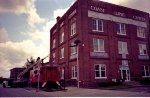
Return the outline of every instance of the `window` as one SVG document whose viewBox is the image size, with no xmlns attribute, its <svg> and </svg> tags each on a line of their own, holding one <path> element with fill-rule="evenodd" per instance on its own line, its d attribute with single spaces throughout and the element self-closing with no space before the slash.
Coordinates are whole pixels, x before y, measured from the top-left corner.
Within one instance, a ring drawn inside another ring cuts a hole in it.
<svg viewBox="0 0 150 98">
<path fill-rule="evenodd" d="M 106 66 L 103 64 L 96 64 L 95 67 L 95 79 L 104 78 L 106 78 Z"/>
<path fill-rule="evenodd" d="M 150 77 L 150 75 L 149 66 L 142 66 L 142 76 L 145 77 Z"/>
<path fill-rule="evenodd" d="M 73 18 L 71 21 L 71 35 L 72 37 L 75 33 L 76 35 L 76 18 Z"/>
<path fill-rule="evenodd" d="M 105 52 L 104 47 L 104 40 L 102 39 L 98 39 L 94 38 L 93 41 L 93 46 L 94 52 Z"/>
<path fill-rule="evenodd" d="M 71 47 L 71 55 L 73 55 L 77 54 L 77 47 Z M 75 45 L 73 41 L 71 44 L 71 46 L 74 46 Z"/>
<path fill-rule="evenodd" d="M 60 43 L 64 42 L 64 32 L 62 32 L 60 36 Z"/>
<path fill-rule="evenodd" d="M 55 53 L 53 53 L 53 60 L 51 61 L 55 62 Z"/>
<path fill-rule="evenodd" d="M 119 54 L 128 54 L 127 43 L 128 42 L 124 42 L 118 41 L 118 48 Z"/>
<path fill-rule="evenodd" d="M 128 66 L 128 60 L 122 60 L 122 65 L 124 66 Z"/>
<path fill-rule="evenodd" d="M 64 68 L 62 68 L 61 73 L 61 79 L 64 79 Z"/>
<path fill-rule="evenodd" d="M 139 54 L 142 55 L 147 55 L 147 49 L 145 44 L 139 44 Z"/>
<path fill-rule="evenodd" d="M 122 35 L 126 35 L 126 31 L 125 24 L 121 23 L 117 23 L 117 34 Z"/>
<path fill-rule="evenodd" d="M 77 66 L 72 66 L 72 79 L 77 79 Z"/>
<path fill-rule="evenodd" d="M 64 58 L 64 48 L 61 48 L 60 53 L 60 59 Z"/>
<path fill-rule="evenodd" d="M 144 38 L 145 38 L 145 28 L 143 27 L 137 27 L 137 37 Z"/>
<path fill-rule="evenodd" d="M 56 43 L 56 39 L 53 39 L 53 48 L 55 48 Z"/>
<path fill-rule="evenodd" d="M 94 31 L 103 32 L 103 20 L 99 19 L 94 19 L 93 17 L 92 22 L 92 30 Z"/>
</svg>

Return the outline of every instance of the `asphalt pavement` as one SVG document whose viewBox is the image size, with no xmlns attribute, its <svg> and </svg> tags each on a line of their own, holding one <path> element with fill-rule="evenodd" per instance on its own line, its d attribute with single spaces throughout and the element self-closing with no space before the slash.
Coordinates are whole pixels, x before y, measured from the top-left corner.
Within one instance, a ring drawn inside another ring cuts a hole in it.
<svg viewBox="0 0 150 98">
<path fill-rule="evenodd" d="M 46 97 L 46 95 L 40 94 L 38 92 L 34 91 L 35 92 L 28 90 L 27 90 L 24 88 L 3 88 L 1 84 L 0 85 L 0 97 Z"/>
<path fill-rule="evenodd" d="M 48 92 L 40 90 L 39 93 L 38 91 L 37 93 L 35 88 L 2 88 L 0 85 L 0 97 L 150 97 L 150 87 L 136 87 L 132 88 L 118 89 L 112 90 L 96 89 L 81 88 L 73 87 L 68 87 L 66 88 L 67 90 Z"/>
</svg>

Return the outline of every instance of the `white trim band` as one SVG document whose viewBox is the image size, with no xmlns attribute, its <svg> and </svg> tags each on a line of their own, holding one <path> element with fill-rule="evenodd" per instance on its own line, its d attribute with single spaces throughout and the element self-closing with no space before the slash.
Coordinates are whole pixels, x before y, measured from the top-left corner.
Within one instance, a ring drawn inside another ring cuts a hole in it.
<svg viewBox="0 0 150 98">
<path fill-rule="evenodd" d="M 88 10 L 88 17 L 98 18 L 102 19 L 107 20 L 118 22 L 128 24 L 130 24 L 142 27 L 147 27 L 147 26 L 146 22 L 138 21 L 131 19 L 119 17 L 107 14 L 100 13 Z"/>
</svg>

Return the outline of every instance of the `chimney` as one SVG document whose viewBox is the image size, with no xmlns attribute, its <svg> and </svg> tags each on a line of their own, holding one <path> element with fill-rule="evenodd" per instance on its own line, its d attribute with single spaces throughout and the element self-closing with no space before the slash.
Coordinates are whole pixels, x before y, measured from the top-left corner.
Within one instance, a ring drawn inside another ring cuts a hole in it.
<svg viewBox="0 0 150 98">
<path fill-rule="evenodd" d="M 58 23 L 58 21 L 59 21 L 61 17 L 59 16 L 58 15 L 56 19 Z"/>
</svg>

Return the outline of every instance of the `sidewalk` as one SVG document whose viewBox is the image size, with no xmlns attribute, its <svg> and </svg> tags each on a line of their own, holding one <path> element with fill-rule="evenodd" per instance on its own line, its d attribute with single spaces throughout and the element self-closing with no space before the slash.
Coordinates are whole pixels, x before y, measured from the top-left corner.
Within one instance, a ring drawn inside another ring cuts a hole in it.
<svg viewBox="0 0 150 98">
<path fill-rule="evenodd" d="M 98 87 L 97 89 L 110 90 L 115 90 L 124 89 L 137 87 L 142 87 L 144 85 L 118 85 L 120 86 L 116 86 L 104 87 Z"/>
<path fill-rule="evenodd" d="M 150 97 L 150 93 L 143 92 L 139 93 L 141 92 L 134 92 L 126 91 L 116 90 L 96 89 L 81 88 L 73 87 L 67 87 L 66 89 L 68 90 L 56 91 L 52 92 L 48 92 L 40 90 L 39 92 L 35 92 L 37 93 L 50 97 Z M 32 90 L 34 92 L 36 91 L 34 90 L 36 89 Z"/>
<path fill-rule="evenodd" d="M 54 90 L 46 91 L 40 90 L 37 92 L 37 88 L 30 88 L 28 87 L 24 89 L 31 91 L 29 92 L 32 92 L 37 93 L 50 97 L 101 97 L 99 96 L 104 97 L 150 97 L 150 93 L 141 91 L 140 92 L 135 89 L 137 89 L 146 87 L 150 87 L 150 84 L 149 86 L 145 85 L 147 86 L 142 85 L 138 84 L 140 85 L 133 85 L 123 84 L 125 85 L 115 86 L 105 87 L 89 88 L 84 88 L 70 87 L 66 87 L 66 90 Z M 132 91 L 130 90 L 128 89 L 132 89 Z"/>
</svg>

